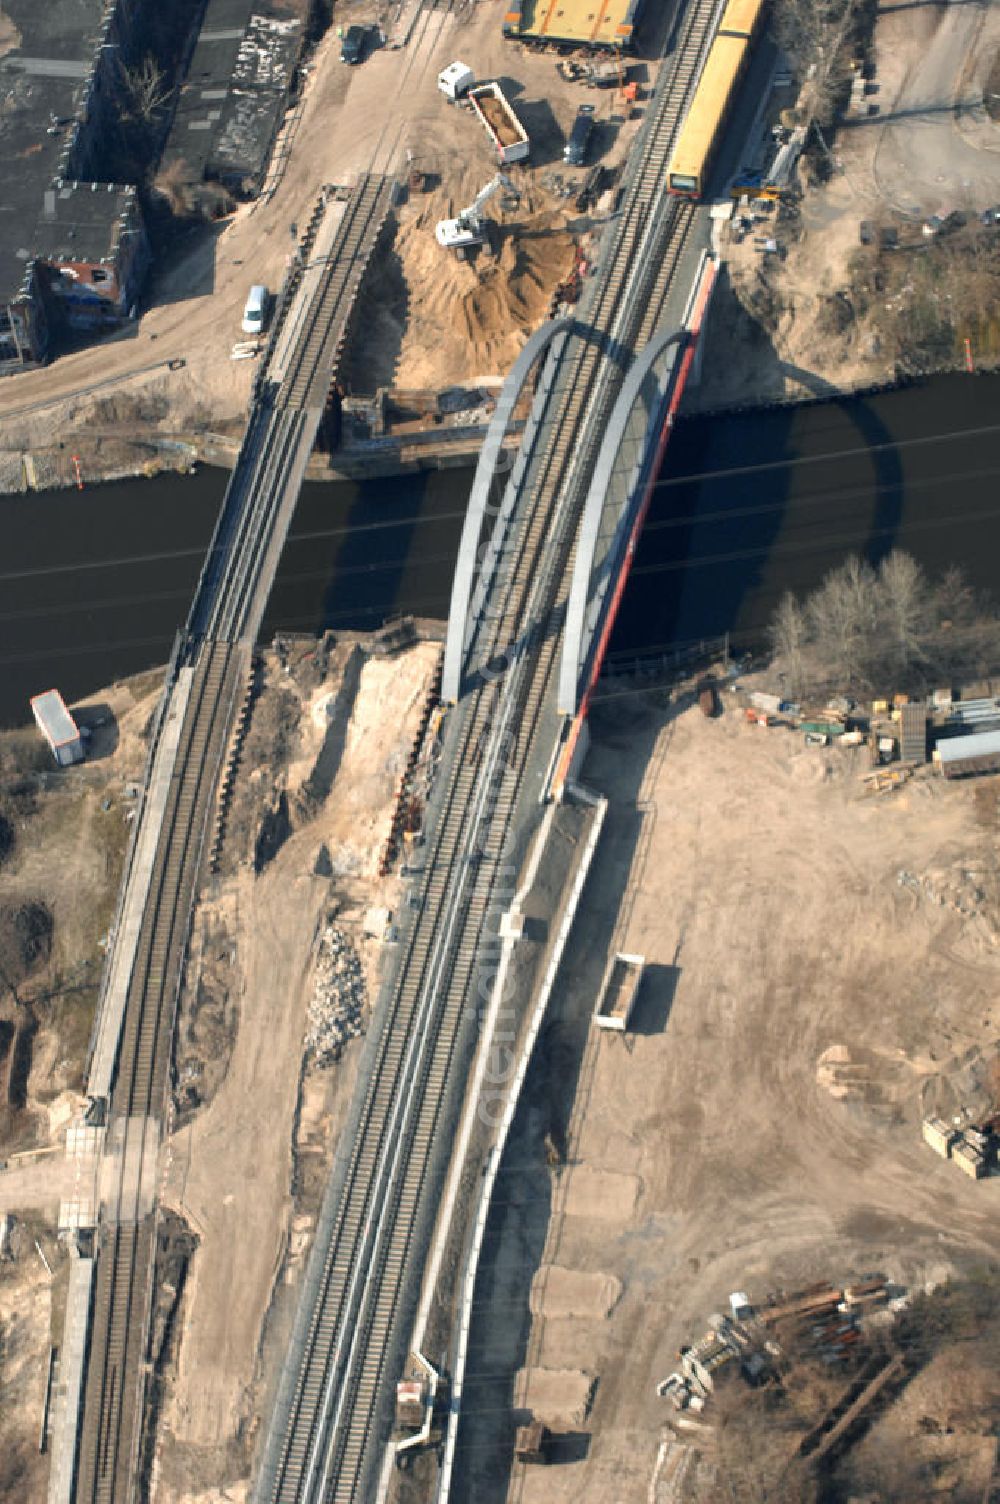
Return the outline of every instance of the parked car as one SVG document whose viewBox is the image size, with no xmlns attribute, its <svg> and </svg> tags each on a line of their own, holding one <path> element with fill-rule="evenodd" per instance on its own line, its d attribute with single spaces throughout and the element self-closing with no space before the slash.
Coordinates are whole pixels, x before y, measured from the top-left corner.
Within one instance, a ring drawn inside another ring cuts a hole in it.
<svg viewBox="0 0 1000 1504">
<path fill-rule="evenodd" d="M 564 159 L 568 165 L 581 166 L 585 164 L 588 145 L 594 126 L 595 106 L 587 104 L 580 106 L 569 137 L 563 152 Z"/>
<path fill-rule="evenodd" d="M 362 63 L 368 38 L 368 28 L 360 25 L 351 25 L 343 35 L 341 49 L 341 62 L 352 65 Z"/>
<path fill-rule="evenodd" d="M 249 292 L 243 312 L 242 329 L 246 335 L 262 334 L 266 326 L 270 300 L 268 289 L 263 285 L 254 285 Z"/>
</svg>

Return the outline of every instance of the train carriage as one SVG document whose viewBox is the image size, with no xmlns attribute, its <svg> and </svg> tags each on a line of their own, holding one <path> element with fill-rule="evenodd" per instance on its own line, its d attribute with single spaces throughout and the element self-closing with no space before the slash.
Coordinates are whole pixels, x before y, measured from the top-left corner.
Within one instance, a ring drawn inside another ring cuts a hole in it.
<svg viewBox="0 0 1000 1504">
<path fill-rule="evenodd" d="M 715 150 L 719 142 L 732 100 L 751 55 L 752 45 L 762 18 L 766 0 L 729 0 L 677 140 L 668 168 L 668 188 L 673 193 L 695 198 L 702 194 Z"/>
<path fill-rule="evenodd" d="M 750 39 L 754 37 L 764 11 L 764 0 L 730 0 L 721 20 L 718 32 L 719 36 L 740 36 Z"/>
</svg>

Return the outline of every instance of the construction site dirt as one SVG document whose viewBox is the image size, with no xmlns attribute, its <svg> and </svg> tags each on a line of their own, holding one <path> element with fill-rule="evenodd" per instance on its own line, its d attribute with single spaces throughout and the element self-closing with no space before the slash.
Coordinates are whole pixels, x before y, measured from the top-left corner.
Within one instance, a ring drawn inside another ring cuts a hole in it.
<svg viewBox="0 0 1000 1504">
<path fill-rule="evenodd" d="M 994 855 L 996 784 L 947 784 L 930 770 L 881 798 L 863 793 L 861 749 L 807 747 L 794 731 L 749 725 L 722 694 L 723 714 L 709 721 L 697 709 L 697 680 L 677 694 L 609 680 L 595 706 L 586 781 L 611 796 L 610 812 L 502 1175 L 479 1295 L 459 1464 L 470 1498 L 644 1500 L 673 1411 L 655 1389 L 677 1366 L 677 1352 L 738 1289 L 753 1299 L 827 1278 L 846 1284 L 875 1268 L 907 1292 L 937 1283 L 995 1255 L 998 1180 L 968 1181 L 920 1142 L 920 1117 L 951 1114 L 983 1092 L 996 1051 L 1000 874 Z M 429 641 L 383 657 L 369 638 L 287 640 L 264 661 L 219 865 L 197 913 L 178 1031 L 173 1129 L 165 1141 L 161 1202 L 174 1230 L 164 1239 L 152 1462 L 158 1499 L 182 1502 L 246 1498 L 254 1447 L 290 1324 L 329 1158 L 343 1119 L 399 879 L 380 875 L 400 780 L 429 704 L 441 647 Z M 50 1342 L 58 1328 L 67 1259 L 54 1234 L 59 1203 L 80 1190 L 61 1147 L 78 1095 L 87 1021 L 61 1042 L 42 1013 L 26 1084 L 30 1153 L 0 1171 L 0 1211 L 14 1213 L 0 1279 L 0 1310 L 10 1333 L 2 1379 L 17 1400 L 4 1421 L 12 1481 L 45 1478 L 37 1444 Z M 150 676 L 106 693 L 91 762 L 67 774 L 33 773 L 35 812 L 14 818 L 18 844 L 0 872 L 6 894 L 57 851 L 90 849 L 65 800 L 85 784 L 92 820 L 114 816 L 124 828 L 156 686 Z M 597 1031 L 589 1020 L 611 951 L 643 954 L 647 964 L 626 1036 Z M 939 1394 L 960 1359 L 946 1351 L 911 1382 L 878 1423 L 890 1437 L 915 1424 L 921 1394 Z M 514 1422 L 531 1413 L 554 1433 L 559 1468 L 511 1463 Z M 981 1476 L 985 1443 L 967 1423 L 949 1454 L 949 1477 Z M 66 900 L 50 888 L 54 948 L 70 944 Z M 3 743 L 23 782 L 32 747 L 17 733 Z M 432 1476 L 422 1465 L 408 1477 L 407 1498 Z"/>
<path fill-rule="evenodd" d="M 165 1500 L 244 1496 L 257 1432 L 283 1352 L 330 1158 L 353 1087 L 358 1041 L 377 990 L 386 929 L 398 900 L 398 876 L 380 876 L 400 781 L 426 712 L 440 655 L 438 643 L 420 643 L 392 656 L 377 656 L 355 637 L 335 642 L 291 641 L 266 658 L 241 759 L 242 778 L 229 817 L 219 871 L 199 906 L 178 1026 L 176 1125 L 166 1143 L 162 1199 L 198 1237 L 180 1313 L 179 1337 L 164 1377 L 156 1461 L 157 1496 Z"/>
<path fill-rule="evenodd" d="M 156 673 L 117 683 L 73 709 L 88 738 L 87 762 L 59 771 L 37 731 L 0 733 L 0 1239 L 0 1387 L 4 1397 L 0 1427 L 0 1498 L 35 1500 L 45 1496 L 48 1455 L 43 1449 L 51 1353 L 60 1340 L 70 1260 L 57 1231 L 61 1206 L 93 1193 L 93 1164 L 67 1152 L 66 1128 L 82 1115 L 85 1062 L 108 929 L 112 921 L 145 753 L 147 729 L 163 674 Z"/>
<path fill-rule="evenodd" d="M 253 1443 L 289 1324 L 330 1155 L 353 1085 L 358 1039 L 377 988 L 383 942 L 400 880 L 380 875 L 400 780 L 426 713 L 440 656 L 438 642 L 411 642 L 398 626 L 394 635 L 287 642 L 264 659 L 220 861 L 196 914 L 178 1026 L 172 1118 L 161 1159 L 163 1224 L 158 1246 L 148 1453 L 158 1498 L 241 1498 L 247 1487 Z M 59 1343 L 69 1258 L 56 1230 L 62 1207 L 93 1192 L 94 1165 L 70 1152 L 67 1128 L 82 1119 L 84 1071 L 104 934 L 111 919 L 160 673 L 115 685 L 76 714 L 91 729 L 89 761 L 69 770 L 53 771 L 49 751 L 33 731 L 0 736 L 0 958 L 5 994 L 0 1003 L 3 1079 L 9 1095 L 0 1123 L 0 1317 L 4 1331 L 0 1378 L 5 1396 L 0 1497 L 41 1498 L 48 1459 L 39 1449 L 51 1345 Z M 280 802 L 287 815 L 265 851 L 260 836 Z M 31 1018 L 29 1045 L 19 1048 L 20 1024 Z M 27 923 L 42 907 L 47 923 Z"/>
<path fill-rule="evenodd" d="M 344 67 L 334 26 L 309 60 L 301 106 L 290 112 L 268 190 L 221 221 L 186 232 L 153 274 L 140 322 L 101 344 L 98 377 L 91 347 L 63 355 L 48 368 L 4 380 L 0 394 L 0 488 L 23 489 L 25 453 L 31 460 L 28 484 L 41 488 L 75 483 L 71 457 L 76 453 L 85 479 L 190 464 L 202 435 L 240 427 L 258 362 L 231 358 L 248 289 L 255 282 L 277 291 L 324 184 L 349 184 L 378 157 L 391 162 L 405 190 L 398 208 L 398 244 L 391 235 L 362 298 L 352 379 L 355 390 L 375 390 L 368 382 L 437 391 L 465 378 L 501 378 L 534 326 L 545 318 L 554 290 L 573 268 L 575 242 L 589 243 L 603 215 L 597 206 L 581 218 L 573 206 L 587 173 L 561 170 L 561 151 L 585 87 L 560 77 L 554 56 L 539 55 L 501 38 L 500 18 L 490 6 L 422 7 L 405 46 L 376 48 L 360 67 Z M 502 221 L 497 255 L 484 254 L 468 265 L 435 243 L 435 221 L 470 203 L 498 165 L 487 135 L 469 109 L 449 103 L 436 86 L 437 73 L 458 56 L 466 59 L 479 79 L 500 79 L 531 139 L 531 166 L 511 169 L 526 194 L 519 214 L 490 213 Z M 611 92 L 599 96 L 601 162 L 612 169 L 622 162 L 641 121 L 642 102 L 623 113 Z M 644 96 L 655 79 L 655 63 L 637 61 L 633 66 Z M 661 28 L 651 24 L 647 52 L 658 56 Z"/>
<path fill-rule="evenodd" d="M 920 1117 L 973 1104 L 996 1075 L 1000 910 L 994 822 L 974 788 L 949 786 L 929 769 L 901 792 L 876 798 L 864 793 L 865 750 L 809 748 L 797 732 L 748 725 L 725 695 L 723 716 L 708 721 L 698 711 L 695 683 L 672 695 L 616 679 L 595 707 L 584 782 L 611 798 L 607 823 L 500 1181 L 476 1311 L 460 1458 L 461 1496 L 484 1501 L 655 1501 L 708 1499 L 705 1474 L 689 1493 L 653 1476 L 674 1411 L 655 1387 L 678 1367 L 678 1353 L 739 1290 L 761 1303 L 770 1291 L 832 1278 L 846 1284 L 877 1268 L 901 1290 L 921 1290 L 996 1257 L 999 1179 L 968 1182 L 921 1143 Z M 647 966 L 626 1038 L 594 1028 L 591 1017 L 609 955 L 616 950 L 642 954 Z M 553 1431 L 553 1466 L 511 1464 L 515 1426 L 531 1416 Z M 969 1417 L 962 1425 L 973 1485 L 982 1475 L 983 1438 Z M 717 1441 L 710 1407 L 689 1432 L 710 1458 Z M 928 879 L 918 891 L 898 881 L 901 869 Z"/>
</svg>

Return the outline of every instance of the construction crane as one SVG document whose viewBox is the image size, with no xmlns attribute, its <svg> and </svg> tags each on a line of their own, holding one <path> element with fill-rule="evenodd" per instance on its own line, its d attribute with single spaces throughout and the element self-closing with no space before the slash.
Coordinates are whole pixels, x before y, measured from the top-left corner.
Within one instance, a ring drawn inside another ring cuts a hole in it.
<svg viewBox="0 0 1000 1504">
<path fill-rule="evenodd" d="M 486 243 L 488 236 L 482 213 L 484 207 L 500 189 L 505 189 L 515 205 L 522 196 L 507 176 L 499 171 L 491 181 L 480 190 L 472 205 L 460 210 L 456 218 L 439 221 L 435 232 L 438 245 L 464 253 L 470 247 Z"/>
</svg>

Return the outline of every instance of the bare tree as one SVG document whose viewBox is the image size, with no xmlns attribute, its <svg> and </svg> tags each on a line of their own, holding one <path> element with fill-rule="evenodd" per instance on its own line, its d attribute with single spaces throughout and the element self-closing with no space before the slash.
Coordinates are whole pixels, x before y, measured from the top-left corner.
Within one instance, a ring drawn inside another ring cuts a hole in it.
<svg viewBox="0 0 1000 1504">
<path fill-rule="evenodd" d="M 172 215 L 178 218 L 187 218 L 194 214 L 196 206 L 195 197 L 191 186 L 187 165 L 183 159 L 175 158 L 160 169 L 153 181 L 153 189 L 167 204 Z"/>
<path fill-rule="evenodd" d="M 726 1392 L 716 1394 L 717 1422 L 717 1471 L 714 1485 L 704 1504 L 814 1504 L 818 1493 L 809 1467 L 796 1457 L 796 1445 L 800 1432 L 779 1395 L 728 1386 Z"/>
<path fill-rule="evenodd" d="M 876 575 L 869 564 L 853 555 L 840 568 L 829 573 L 820 587 L 807 602 L 806 613 L 821 659 L 848 684 L 866 683 L 869 677 L 877 615 Z"/>
<path fill-rule="evenodd" d="M 856 556 L 828 574 L 816 591 L 801 604 L 790 595 L 782 599 L 771 625 L 771 644 L 794 693 L 824 694 L 835 688 L 865 695 L 873 691 L 925 692 L 931 688 L 994 672 L 1000 662 L 1000 622 L 985 603 L 978 599 L 958 570 L 951 569 L 933 586 L 913 558 L 894 550 L 876 570 Z"/>
<path fill-rule="evenodd" d="M 807 642 L 807 628 L 802 608 L 790 590 L 782 597 L 770 627 L 770 635 L 773 652 L 780 658 L 787 677 L 787 688 L 794 697 L 802 692 L 804 681 L 804 662 L 803 657 Z"/>
<path fill-rule="evenodd" d="M 927 643 L 930 635 L 929 586 L 923 572 L 912 556 L 894 549 L 882 562 L 879 569 L 879 615 L 883 632 L 883 646 L 890 671 L 905 678 L 913 665 L 923 669 L 928 663 Z"/>
<path fill-rule="evenodd" d="M 121 66 L 123 117 L 127 120 L 147 126 L 153 125 L 169 99 L 170 92 L 163 71 L 151 54 L 147 54 L 140 63 L 131 67 Z"/>
<path fill-rule="evenodd" d="M 824 126 L 832 121 L 849 73 L 845 50 L 846 39 L 863 7 L 863 0 L 778 0 L 774 12 L 774 30 L 778 41 L 798 75 L 809 78 L 800 101 L 807 116 Z"/>
</svg>

